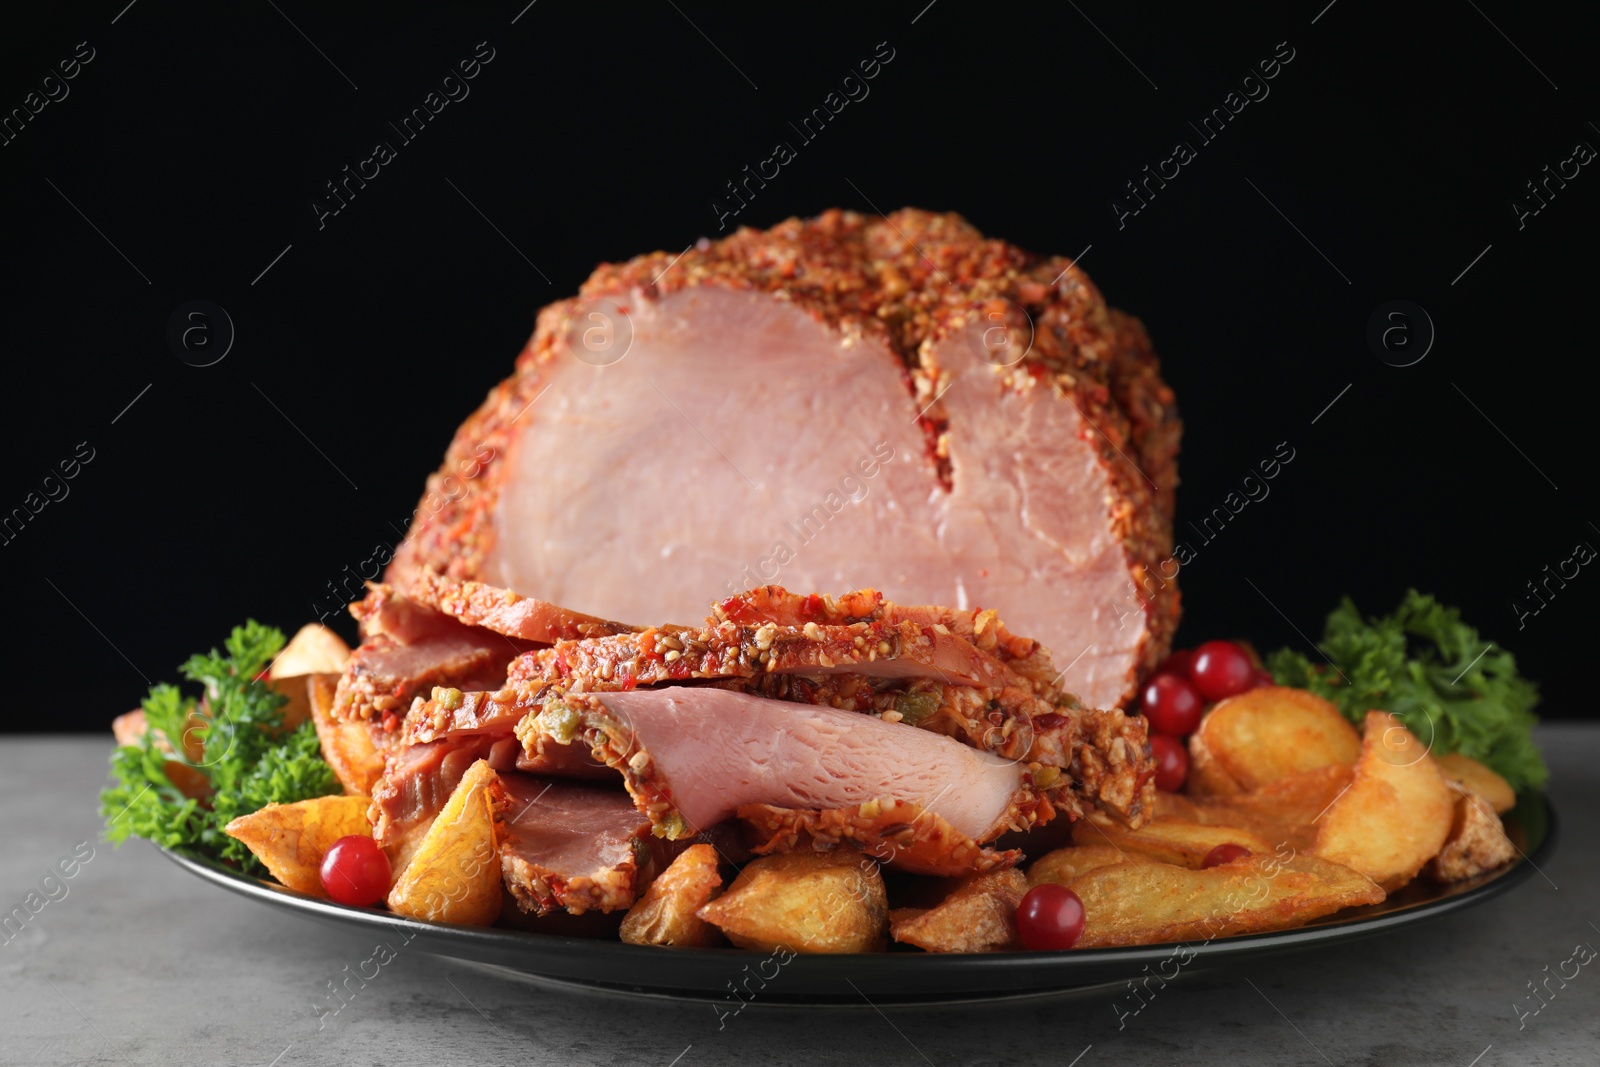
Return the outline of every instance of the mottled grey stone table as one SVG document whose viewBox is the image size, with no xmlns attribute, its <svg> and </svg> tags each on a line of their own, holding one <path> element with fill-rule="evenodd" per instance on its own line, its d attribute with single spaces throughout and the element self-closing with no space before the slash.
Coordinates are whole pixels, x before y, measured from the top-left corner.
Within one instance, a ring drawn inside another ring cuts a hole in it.
<svg viewBox="0 0 1600 1067">
<path fill-rule="evenodd" d="M 893 1065 L 1112 1064 L 1477 1065 L 1595 1064 L 1600 1061 L 1600 963 L 1568 964 L 1578 944 L 1600 945 L 1600 774 L 1600 729 L 1563 725 L 1540 731 L 1554 773 L 1549 794 L 1561 820 L 1561 842 L 1542 874 L 1489 903 L 1391 937 L 1180 976 L 1119 1030 L 1116 989 L 1003 1005 L 888 1010 L 749 1007 L 725 1021 L 708 1005 L 580 993 L 503 978 L 442 958 L 402 950 L 338 1015 L 325 1015 L 327 983 L 372 955 L 371 933 L 337 931 L 206 885 L 138 841 L 116 851 L 99 841 L 95 796 L 104 772 L 110 738 L 33 738 L 0 740 L 0 912 L 20 905 L 65 858 L 74 876 L 44 887 L 53 897 L 0 952 L 0 1064 L 231 1064 L 288 1067 L 307 1064 L 636 1064 L 654 1067 L 776 1063 Z M 1533 1000 L 1529 982 L 1555 992 Z"/>
</svg>

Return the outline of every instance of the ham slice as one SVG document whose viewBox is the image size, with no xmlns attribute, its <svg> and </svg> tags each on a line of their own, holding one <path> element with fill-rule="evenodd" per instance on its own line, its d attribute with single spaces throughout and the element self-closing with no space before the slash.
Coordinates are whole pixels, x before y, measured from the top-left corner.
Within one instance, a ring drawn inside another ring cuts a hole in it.
<svg viewBox="0 0 1600 1067">
<path fill-rule="evenodd" d="M 986 239 L 957 216 L 906 210 L 884 218 L 836 212 L 599 269 L 575 298 L 546 307 L 514 373 L 458 431 L 432 488 L 457 476 L 441 506 L 422 508 L 389 573 L 404 588 L 425 573 L 493 583 L 609 618 L 696 619 L 709 589 L 732 593 L 770 581 L 816 590 L 849 589 L 868 581 L 900 603 L 995 607 L 1065 664 L 1064 687 L 1095 707 L 1120 706 L 1132 696 L 1138 674 L 1164 657 L 1179 614 L 1171 525 L 1180 421 L 1142 326 L 1110 308 L 1075 264 Z"/>
<path fill-rule="evenodd" d="M 508 665 L 524 649 L 503 637 L 454 624 L 454 631 L 425 636 L 408 645 L 382 633 L 368 638 L 353 651 L 338 684 L 332 714 L 335 719 L 397 722 L 415 699 L 438 687 L 472 690 L 501 686 L 505 678 Z"/>
<path fill-rule="evenodd" d="M 473 581 L 458 581 L 426 572 L 411 573 L 403 590 L 407 601 L 433 609 L 464 624 L 527 641 L 547 645 L 558 641 L 597 637 L 633 631 L 638 628 L 585 615 L 543 601 L 522 596 L 515 592 Z"/>
<path fill-rule="evenodd" d="M 530 753 L 549 743 L 587 745 L 596 758 L 622 773 L 629 792 L 658 835 L 678 840 L 736 817 L 751 819 L 771 850 L 803 841 L 828 848 L 847 838 L 895 866 L 940 873 L 984 869 L 1014 861 L 1016 856 L 983 849 L 980 843 L 1054 815 L 1051 798 L 1035 787 L 1027 767 L 934 733 L 831 707 L 800 705 L 716 687 L 681 686 L 662 689 L 574 694 L 554 691 L 516 729 Z M 1062 775 L 1060 800 L 1073 806 Z"/>
<path fill-rule="evenodd" d="M 650 820 L 640 813 L 624 791 L 514 773 L 501 773 L 496 809 L 504 883 L 523 911 L 544 914 L 563 908 L 576 915 L 592 910 L 610 912 L 628 908 L 681 847 L 652 836 Z"/>
<path fill-rule="evenodd" d="M 840 625 L 805 623 L 802 627 L 716 623 L 697 628 L 670 627 L 583 641 L 569 641 L 521 657 L 507 671 L 512 682 L 533 679 L 555 682 L 584 678 L 591 688 L 623 688 L 707 678 L 750 677 L 763 673 L 851 674 L 884 679 L 930 678 L 962 686 L 1000 686 L 1019 680 L 1004 663 L 965 640 L 939 628 L 907 622 L 897 624 L 881 621 Z"/>
</svg>

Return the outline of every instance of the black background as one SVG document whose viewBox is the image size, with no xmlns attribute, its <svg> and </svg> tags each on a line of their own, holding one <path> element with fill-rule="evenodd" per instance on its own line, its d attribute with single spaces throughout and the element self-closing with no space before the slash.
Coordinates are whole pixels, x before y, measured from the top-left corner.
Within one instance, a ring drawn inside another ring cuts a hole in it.
<svg viewBox="0 0 1600 1067">
<path fill-rule="evenodd" d="M 1511 201 L 1581 140 L 1600 147 L 1590 24 L 1574 8 L 1545 13 L 1495 0 L 1407 9 L 1342 0 L 1228 9 L 1095 3 L 1023 10 L 951 0 L 752 11 L 682 1 L 644 4 L 340 5 L 338 11 L 293 0 L 227 6 L 114 0 L 17 20 L 0 40 L 0 108 L 10 111 L 84 40 L 95 57 L 0 153 L 5 225 L 5 469 L 0 510 L 16 508 L 81 441 L 95 451 L 69 487 L 0 550 L 10 619 L 11 730 L 97 729 L 248 614 L 292 630 L 341 571 L 396 540 L 455 427 L 510 368 L 540 306 L 571 293 L 596 264 L 717 234 L 711 202 L 886 40 L 894 60 L 738 217 L 756 227 L 829 208 L 957 210 L 985 232 L 1042 252 L 1077 255 L 1112 303 L 1144 318 L 1185 416 L 1178 531 L 1214 507 L 1282 441 L 1297 457 L 1184 571 L 1184 644 L 1223 634 L 1300 646 L 1344 593 L 1370 614 L 1391 607 L 1411 584 L 1458 606 L 1544 685 L 1548 717 L 1592 716 L 1594 567 L 1587 568 L 1520 629 L 1511 602 L 1582 540 L 1600 546 L 1593 496 L 1592 292 L 1600 166 L 1589 164 L 1520 229 Z M 322 230 L 309 205 L 344 165 L 353 165 L 482 41 L 495 52 L 462 101 L 451 104 Z M 1422 305 L 1438 332 L 1427 358 L 1405 369 L 1382 363 L 1364 339 L 1373 309 L 1394 298 Z M 225 360 L 200 369 L 178 360 L 164 337 L 172 310 L 196 298 L 225 307 L 238 333 Z M 1210 145 L 1188 129 L 1282 43 L 1295 57 Z M 1200 148 L 1196 159 L 1120 228 L 1110 202 L 1183 138 Z"/>
</svg>

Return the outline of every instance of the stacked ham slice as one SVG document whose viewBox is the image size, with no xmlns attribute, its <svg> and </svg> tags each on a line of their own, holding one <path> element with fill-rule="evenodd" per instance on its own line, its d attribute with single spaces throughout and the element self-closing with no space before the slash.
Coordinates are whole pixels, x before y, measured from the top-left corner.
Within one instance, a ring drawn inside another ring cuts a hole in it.
<svg viewBox="0 0 1600 1067">
<path fill-rule="evenodd" d="M 992 611 L 896 606 L 869 589 L 839 597 L 797 596 L 771 585 L 720 602 L 702 626 L 633 627 L 592 618 L 487 586 L 427 575 L 398 588 L 377 585 L 355 610 L 365 637 L 341 680 L 334 714 L 348 723 L 381 724 L 387 765 L 371 796 L 375 837 L 402 850 L 424 830 L 471 763 L 484 758 L 500 773 L 501 860 L 507 888 L 525 912 L 627 909 L 672 856 L 692 841 L 710 841 L 732 862 L 754 853 L 857 847 L 893 868 L 953 876 L 1009 866 L 1021 853 L 991 846 L 1000 836 L 1099 807 L 1137 823 L 1148 817 L 1155 795 L 1143 720 L 1084 708 L 1062 689 L 1048 656 L 1034 641 L 1011 634 Z"/>
</svg>

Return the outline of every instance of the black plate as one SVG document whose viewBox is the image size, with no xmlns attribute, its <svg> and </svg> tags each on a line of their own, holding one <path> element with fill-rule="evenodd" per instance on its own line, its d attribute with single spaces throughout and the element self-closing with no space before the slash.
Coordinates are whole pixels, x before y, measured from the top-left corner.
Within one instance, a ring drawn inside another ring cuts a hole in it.
<svg viewBox="0 0 1600 1067">
<path fill-rule="evenodd" d="M 911 951 L 841 956 L 796 956 L 786 959 L 735 949 L 661 949 L 605 940 L 412 920 L 378 909 L 349 907 L 301 894 L 272 882 L 245 875 L 212 860 L 177 850 L 161 850 L 175 863 L 203 879 L 255 899 L 323 921 L 370 930 L 398 948 L 397 940 L 437 955 L 507 968 L 534 978 L 621 992 L 726 999 L 737 989 L 763 1003 L 919 1003 L 1039 995 L 1122 981 L 1139 973 L 1145 964 L 1196 967 L 1349 941 L 1416 924 L 1482 902 L 1522 882 L 1546 861 L 1555 843 L 1555 815 L 1541 794 L 1524 795 L 1505 819 L 1507 832 L 1522 854 L 1514 864 L 1450 887 L 1415 882 L 1377 906 L 1349 909 L 1299 929 L 1189 943 L 1181 957 L 1174 944 L 1052 952 L 934 955 Z"/>
</svg>

